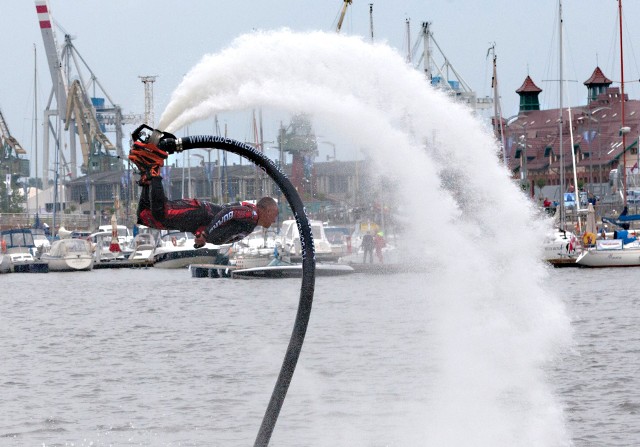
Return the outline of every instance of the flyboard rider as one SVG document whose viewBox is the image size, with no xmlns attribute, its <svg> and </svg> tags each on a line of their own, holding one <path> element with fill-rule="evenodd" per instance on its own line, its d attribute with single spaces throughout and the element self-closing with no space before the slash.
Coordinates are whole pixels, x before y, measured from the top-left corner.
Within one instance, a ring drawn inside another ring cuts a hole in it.
<svg viewBox="0 0 640 447">
<path fill-rule="evenodd" d="M 138 183 L 142 188 L 137 213 L 139 224 L 158 229 L 171 229 L 193 233 L 195 237 L 194 248 L 201 248 L 206 242 L 218 245 L 236 242 L 244 238 L 258 226 L 268 228 L 276 221 L 278 214 L 277 202 L 272 197 L 263 197 L 255 205 L 247 202 L 225 204 L 221 205 L 193 198 L 176 200 L 168 200 L 164 191 L 160 170 L 169 154 L 150 142 L 134 141 L 128 156 L 129 160 L 137 166 L 141 176 Z"/>
</svg>

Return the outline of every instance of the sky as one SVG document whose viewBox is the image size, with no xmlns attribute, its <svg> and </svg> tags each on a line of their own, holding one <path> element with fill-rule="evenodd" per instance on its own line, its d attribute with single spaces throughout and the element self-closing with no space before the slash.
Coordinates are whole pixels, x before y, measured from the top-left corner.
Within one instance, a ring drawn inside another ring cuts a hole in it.
<svg viewBox="0 0 640 447">
<path fill-rule="evenodd" d="M 62 44 L 65 32 L 74 38 L 73 43 L 114 102 L 121 106 L 124 113 L 142 114 L 144 110 L 144 89 L 139 76 L 157 75 L 154 87 L 154 109 L 156 124 L 180 80 L 205 54 L 218 52 L 229 46 L 237 36 L 259 30 L 288 28 L 297 31 L 321 30 L 334 33 L 343 0 L 218 1 L 208 0 L 49 0 L 57 41 Z M 457 72 L 479 97 L 493 96 L 491 85 L 492 60 L 486 53 L 494 43 L 497 57 L 498 87 L 503 117 L 517 115 L 519 98 L 515 92 L 528 74 L 543 91 L 540 96 L 542 108 L 557 108 L 559 78 L 558 0 L 362 0 L 352 0 L 340 32 L 371 40 L 369 4 L 373 3 L 373 37 L 376 42 L 384 42 L 405 56 L 408 52 L 408 39 L 414 47 L 423 21 L 430 21 L 435 40 Z M 0 44 L 2 67 L 0 71 L 0 106 L 12 134 L 30 152 L 33 140 L 34 66 L 37 70 L 38 120 L 42 122 L 42 112 L 52 86 L 33 0 L 0 0 L 3 35 Z M 585 104 L 586 90 L 583 84 L 598 64 L 616 87 L 621 79 L 617 0 L 563 0 L 565 105 Z M 640 68 L 633 42 L 640 42 L 640 29 L 632 27 L 634 18 L 640 17 L 640 2 L 627 0 L 623 4 L 625 90 L 632 99 L 640 99 Z M 251 111 L 219 116 L 220 124 L 226 125 L 230 137 L 243 141 L 252 140 Z M 281 116 L 263 116 L 265 140 L 274 140 Z M 188 133 L 214 133 L 212 121 L 193 124 Z M 322 144 L 319 157 L 324 158 L 333 148 Z M 436 63 L 442 64 L 442 56 L 435 54 Z"/>
</svg>

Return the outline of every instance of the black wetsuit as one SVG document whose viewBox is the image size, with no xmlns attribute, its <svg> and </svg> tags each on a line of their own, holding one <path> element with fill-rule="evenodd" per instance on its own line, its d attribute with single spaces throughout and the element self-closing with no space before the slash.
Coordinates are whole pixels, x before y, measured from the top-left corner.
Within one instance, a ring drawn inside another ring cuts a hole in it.
<svg viewBox="0 0 640 447">
<path fill-rule="evenodd" d="M 205 231 L 207 235 L 207 242 L 217 245 L 239 241 L 252 232 L 257 225 L 258 216 L 256 206 L 246 202 L 221 205 L 195 199 L 168 200 L 164 192 L 161 177 L 153 177 L 150 185 L 143 185 L 137 213 L 138 217 L 138 223 L 157 229 L 172 229 L 190 232 L 194 234 Z"/>
</svg>

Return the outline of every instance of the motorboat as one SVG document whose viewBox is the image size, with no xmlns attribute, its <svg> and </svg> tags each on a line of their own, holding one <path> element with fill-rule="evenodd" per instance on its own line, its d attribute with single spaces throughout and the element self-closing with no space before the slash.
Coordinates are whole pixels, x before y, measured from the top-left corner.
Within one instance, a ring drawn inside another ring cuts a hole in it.
<svg viewBox="0 0 640 447">
<path fill-rule="evenodd" d="M 156 241 L 154 237 L 151 233 L 148 232 L 144 233 L 140 233 L 135 236 L 133 240 L 133 250 L 128 257 L 129 260 L 138 260 L 153 261 L 155 248 L 156 248 Z"/>
<path fill-rule="evenodd" d="M 241 269 L 266 266 L 273 260 L 277 253 L 277 236 L 275 230 L 259 227 L 241 241 L 234 243 L 232 248 L 233 256 L 229 263 Z"/>
<path fill-rule="evenodd" d="M 116 245 L 117 250 L 113 250 L 113 245 L 114 239 L 111 231 L 99 231 L 90 235 L 89 240 L 92 244 L 92 249 L 96 263 L 103 263 L 109 261 L 124 260 L 128 258 L 133 251 L 130 246 L 124 246 L 118 242 Z"/>
<path fill-rule="evenodd" d="M 27 272 L 44 273 L 48 272 L 48 264 L 34 258 L 33 253 L 37 249 L 30 228 L 23 228 L 21 229 L 13 229 L 5 230 L 0 233 L 1 253 L 7 256 L 8 260 L 3 255 L 2 264 L 8 263 L 11 272 Z"/>
<path fill-rule="evenodd" d="M 68 239 L 61 239 L 54 241 L 49 252 L 42 254 L 41 259 L 49 264 L 49 271 L 61 272 L 64 271 L 89 271 L 93 269 L 94 259 L 91 250 L 91 244 L 85 239 L 76 239 L 70 238 Z"/>
<path fill-rule="evenodd" d="M 100 225 L 98 228 L 98 232 L 102 233 L 103 232 L 109 233 L 111 235 L 113 231 L 113 227 L 115 226 L 117 234 L 117 238 L 118 242 L 123 250 L 127 250 L 133 243 L 134 237 L 128 227 L 123 225 L 106 224 L 108 225 Z"/>
<path fill-rule="evenodd" d="M 227 252 L 230 245 L 219 246 L 208 243 L 201 248 L 194 248 L 195 236 L 189 232 L 170 232 L 162 236 L 154 252 L 154 267 L 172 269 L 185 268 L 192 264 L 224 264 Z"/>
<path fill-rule="evenodd" d="M 296 220 L 284 220 L 282 224 L 278 241 L 280 248 L 281 256 L 293 262 L 299 262 L 302 258 L 302 251 L 299 232 Z M 318 220 L 311 220 L 310 223 L 312 232 L 315 251 L 315 256 L 317 261 L 337 261 L 339 255 L 334 253 L 325 233 L 323 222 Z"/>
</svg>

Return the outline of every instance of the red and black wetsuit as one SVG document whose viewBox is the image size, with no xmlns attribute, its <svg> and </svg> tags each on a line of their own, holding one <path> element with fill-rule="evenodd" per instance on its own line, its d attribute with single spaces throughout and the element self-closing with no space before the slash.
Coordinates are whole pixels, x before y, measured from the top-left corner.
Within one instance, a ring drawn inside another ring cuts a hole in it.
<svg viewBox="0 0 640 447">
<path fill-rule="evenodd" d="M 207 241 L 217 245 L 239 241 L 252 232 L 257 225 L 258 216 L 255 205 L 246 202 L 221 205 L 195 199 L 168 200 L 165 194 L 160 177 L 153 177 L 150 185 L 143 185 L 137 213 L 138 217 L 138 223 L 157 229 L 173 229 L 195 233 L 205 231 L 207 235 Z"/>
</svg>

